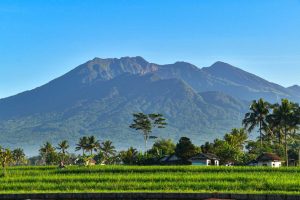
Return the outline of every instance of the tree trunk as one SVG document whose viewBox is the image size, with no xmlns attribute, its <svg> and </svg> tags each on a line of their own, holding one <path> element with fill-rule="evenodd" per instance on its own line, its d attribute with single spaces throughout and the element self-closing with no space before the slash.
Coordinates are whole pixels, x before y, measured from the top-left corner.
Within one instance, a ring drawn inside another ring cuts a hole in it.
<svg viewBox="0 0 300 200">
<path fill-rule="evenodd" d="M 145 135 L 144 139 L 145 145 L 145 153 L 147 153 L 147 137 Z"/>
<path fill-rule="evenodd" d="M 260 150 L 262 154 L 263 145 L 262 134 L 262 122 L 260 121 L 259 125 L 260 139 Z"/>
<path fill-rule="evenodd" d="M 4 160 L 2 164 L 3 172 L 3 177 L 7 176 L 6 175 L 6 169 L 5 162 Z"/>
<path fill-rule="evenodd" d="M 299 149 L 298 152 L 299 150 L 298 155 L 298 165 L 300 168 L 300 147 Z"/>
<path fill-rule="evenodd" d="M 279 130 L 278 135 L 279 144 L 281 145 L 281 130 Z"/>
<path fill-rule="evenodd" d="M 288 159 L 288 155 L 287 142 L 287 130 L 285 126 L 285 131 L 284 135 L 285 139 L 285 149 L 286 163 L 287 168 L 289 166 Z"/>
<path fill-rule="evenodd" d="M 144 132 L 144 137 L 145 149 L 145 153 L 147 153 L 147 147 L 148 133 L 146 132 Z"/>
</svg>

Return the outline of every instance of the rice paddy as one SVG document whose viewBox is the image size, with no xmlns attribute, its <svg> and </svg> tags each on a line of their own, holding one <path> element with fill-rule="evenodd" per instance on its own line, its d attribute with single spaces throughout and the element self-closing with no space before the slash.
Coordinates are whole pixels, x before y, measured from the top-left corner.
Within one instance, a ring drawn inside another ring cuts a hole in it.
<svg viewBox="0 0 300 200">
<path fill-rule="evenodd" d="M 97 192 L 212 192 L 235 193 L 249 193 L 284 194 L 300 194 L 300 168 L 283 168 L 275 169 L 264 167 L 207 167 L 185 166 L 96 166 L 86 167 L 72 166 L 61 170 L 54 166 L 47 166 L 43 167 L 12 167 L 8 169 L 6 177 L 0 177 L 0 193 L 4 194 L 13 193 L 42 193 Z"/>
</svg>

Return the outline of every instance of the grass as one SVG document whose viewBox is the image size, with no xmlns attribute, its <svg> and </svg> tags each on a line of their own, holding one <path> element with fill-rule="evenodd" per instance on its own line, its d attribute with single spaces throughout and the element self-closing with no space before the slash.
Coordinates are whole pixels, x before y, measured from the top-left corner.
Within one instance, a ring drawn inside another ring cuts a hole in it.
<svg viewBox="0 0 300 200">
<path fill-rule="evenodd" d="M 66 169 L 60 170 L 53 166 L 49 167 L 12 167 L 7 170 L 7 177 L 0 177 L 0 193 L 54 193 L 83 192 L 213 192 L 236 193 L 255 193 L 278 194 L 300 194 L 300 168 L 283 168 L 275 169 L 264 167 L 207 167 L 185 166 L 105 166 L 81 167 L 73 166 Z"/>
</svg>

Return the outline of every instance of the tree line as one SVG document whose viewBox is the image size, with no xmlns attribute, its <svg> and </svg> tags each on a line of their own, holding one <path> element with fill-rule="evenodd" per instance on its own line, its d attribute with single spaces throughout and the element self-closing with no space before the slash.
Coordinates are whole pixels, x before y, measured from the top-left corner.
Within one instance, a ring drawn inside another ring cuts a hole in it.
<svg viewBox="0 0 300 200">
<path fill-rule="evenodd" d="M 138 113 L 133 113 L 133 121 L 129 127 L 139 132 L 143 137 L 146 149 L 142 152 L 133 147 L 118 152 L 112 142 L 109 140 L 101 142 L 94 136 L 84 136 L 79 139 L 75 149 L 80 155 L 69 153 L 70 147 L 68 141 L 64 140 L 60 142 L 55 146 L 49 142 L 44 143 L 39 150 L 39 155 L 28 159 L 26 157 L 23 150 L 19 148 L 12 151 L 6 148 L 0 148 L 0 162 L 4 172 L 6 167 L 12 165 L 58 165 L 63 166 L 71 164 L 78 164 L 87 165 L 92 161 L 102 165 L 116 164 L 139 165 L 149 165 L 160 164 L 159 160 L 164 156 L 174 154 L 183 161 L 179 164 L 187 164 L 189 159 L 199 153 L 213 153 L 219 157 L 221 164 L 233 163 L 236 165 L 244 165 L 253 160 L 263 152 L 272 152 L 284 158 L 287 167 L 289 163 L 289 159 L 299 160 L 300 154 L 300 136 L 298 132 L 300 123 L 300 110 L 299 105 L 286 99 L 282 99 L 281 103 L 271 104 L 261 99 L 251 102 L 248 114 L 247 112 L 242 122 L 244 127 L 240 128 L 234 128 L 221 139 L 216 139 L 212 142 L 207 142 L 200 146 L 194 145 L 188 137 L 181 137 L 176 144 L 170 139 L 160 139 L 152 134 L 153 129 L 161 129 L 167 126 L 166 120 L 162 114 L 154 113 L 150 114 Z M 249 140 L 249 134 L 256 130 L 259 132 L 259 137 L 255 140 Z M 154 140 L 152 147 L 148 150 L 148 139 Z"/>
<path fill-rule="evenodd" d="M 250 107 L 250 112 L 246 113 L 243 123 L 244 127 L 250 132 L 258 127 L 260 144 L 259 146 L 260 152 L 266 151 L 266 147 L 270 146 L 274 146 L 278 150 L 284 146 L 284 152 L 285 162 L 288 167 L 289 163 L 289 156 L 293 150 L 298 149 L 300 158 L 300 144 L 299 142 L 300 136 L 298 132 L 300 124 L 300 108 L 298 103 L 291 102 L 287 99 L 282 99 L 280 103 L 272 104 L 262 99 L 257 100 L 259 101 L 253 101 Z"/>
</svg>

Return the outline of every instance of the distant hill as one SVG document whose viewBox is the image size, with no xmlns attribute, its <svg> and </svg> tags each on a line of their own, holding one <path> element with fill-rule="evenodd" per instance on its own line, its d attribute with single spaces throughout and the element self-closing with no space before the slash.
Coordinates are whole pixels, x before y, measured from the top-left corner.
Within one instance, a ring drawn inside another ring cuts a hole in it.
<svg viewBox="0 0 300 200">
<path fill-rule="evenodd" d="M 167 65 L 160 65 L 148 62 L 141 57 L 125 57 L 118 59 L 104 59 L 96 58 L 81 65 L 62 76 L 40 87 L 8 98 L 0 99 L 0 138 L 1 144 L 12 147 L 22 146 L 28 151 L 36 150 L 44 142 L 48 140 L 55 143 L 63 139 L 68 139 L 73 145 L 81 137 L 85 135 L 96 135 L 100 140 L 111 139 L 119 149 L 135 146 L 142 149 L 142 136 L 128 128 L 134 112 L 144 112 L 148 113 L 157 112 L 164 114 L 169 124 L 166 129 L 152 132 L 159 137 L 178 139 L 181 135 L 191 137 L 198 145 L 206 140 L 211 140 L 217 137 L 221 137 L 232 128 L 241 126 L 240 122 L 249 105 L 250 100 L 262 97 L 270 101 L 275 101 L 279 98 L 286 97 L 298 101 L 300 97 L 297 88 L 286 88 L 270 82 L 225 63 L 217 62 L 210 67 L 201 69 L 191 64 L 184 62 L 178 62 Z"/>
<path fill-rule="evenodd" d="M 292 86 L 287 88 L 288 90 L 299 98 L 300 98 L 300 86 L 296 85 Z"/>
</svg>

